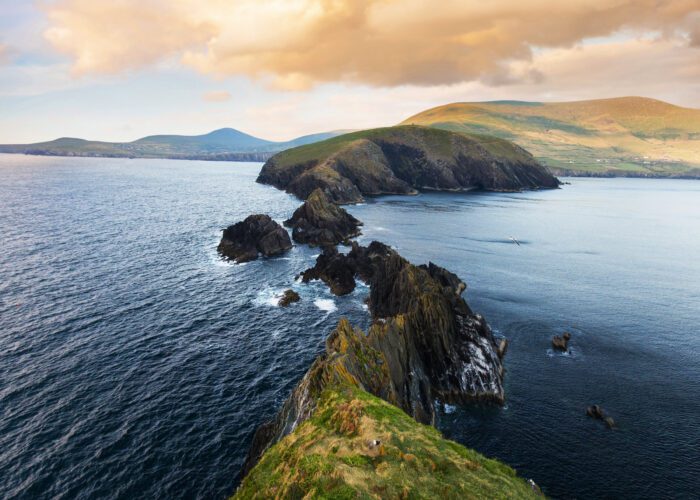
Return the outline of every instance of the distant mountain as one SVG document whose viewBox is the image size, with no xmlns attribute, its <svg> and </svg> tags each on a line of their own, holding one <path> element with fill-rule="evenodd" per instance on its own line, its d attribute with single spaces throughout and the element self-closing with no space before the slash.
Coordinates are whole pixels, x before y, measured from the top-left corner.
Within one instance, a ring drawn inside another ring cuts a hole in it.
<svg viewBox="0 0 700 500">
<path fill-rule="evenodd" d="M 289 148 L 321 141 L 345 133 L 345 131 L 334 131 L 303 136 L 284 142 L 268 141 L 231 128 L 224 128 L 202 135 L 191 136 L 177 135 L 157 135 L 145 137 L 131 142 L 124 143 L 92 141 L 75 138 L 62 138 L 51 141 L 31 144 L 0 145 L 0 152 L 63 156 L 137 157 L 144 158 L 162 158 L 249 161 L 264 161 L 275 153 Z"/>
<path fill-rule="evenodd" d="M 409 118 L 401 123 L 423 125 L 461 132 L 487 134 L 511 140 L 529 151 L 558 175 L 574 174 L 581 175 L 664 176 L 700 177 L 700 110 L 680 107 L 657 100 L 638 97 L 624 97 L 609 99 L 554 103 L 511 101 L 499 101 L 450 104 L 430 109 Z"/>
</svg>

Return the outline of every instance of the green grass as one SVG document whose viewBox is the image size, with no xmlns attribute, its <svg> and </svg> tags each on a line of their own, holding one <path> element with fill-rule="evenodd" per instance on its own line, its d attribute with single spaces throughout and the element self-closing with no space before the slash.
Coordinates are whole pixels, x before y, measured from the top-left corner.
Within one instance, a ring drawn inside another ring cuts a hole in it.
<svg viewBox="0 0 700 500">
<path fill-rule="evenodd" d="M 399 409 L 361 390 L 348 385 L 326 388 L 322 394 L 315 414 L 292 433 L 270 448 L 244 480 L 235 495 L 234 499 L 291 498 L 358 498 L 362 499 L 383 498 L 474 498 L 537 498 L 531 487 L 509 467 L 498 461 L 486 458 L 474 451 L 446 439 L 433 427 L 420 424 Z M 358 425 L 355 433 L 350 434 L 338 429 L 338 421 L 348 418 Z"/>
<path fill-rule="evenodd" d="M 524 148 L 549 166 L 591 173 L 615 172 L 621 175 L 628 173 L 650 175 L 683 175 L 696 172 L 700 165 L 700 110 L 679 107 L 656 100 L 634 97 L 558 103 L 525 103 L 514 101 L 500 101 L 477 103 L 454 103 L 427 110 L 407 119 L 402 123 L 429 126 L 466 134 L 483 133 L 510 140 Z M 597 160 L 607 160 L 601 166 Z"/>
<path fill-rule="evenodd" d="M 349 133 L 319 142 L 290 149 L 277 154 L 274 158 L 276 167 L 283 168 L 300 164 L 319 163 L 358 141 L 364 140 L 376 143 L 389 142 L 423 146 L 428 152 L 439 157 L 453 157 L 456 145 L 479 145 L 494 155 L 511 159 L 522 156 L 523 152 L 507 141 L 500 138 L 476 133 L 457 133 L 453 131 L 437 128 L 407 125 L 393 127 L 378 128 Z"/>
</svg>

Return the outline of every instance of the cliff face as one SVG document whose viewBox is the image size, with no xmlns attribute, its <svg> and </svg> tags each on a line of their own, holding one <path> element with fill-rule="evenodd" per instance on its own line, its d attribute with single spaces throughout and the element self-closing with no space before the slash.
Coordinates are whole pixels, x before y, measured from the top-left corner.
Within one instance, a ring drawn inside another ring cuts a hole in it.
<svg viewBox="0 0 700 500">
<path fill-rule="evenodd" d="M 302 498 L 539 498 L 538 490 L 519 477 L 506 465 L 486 458 L 456 443 L 444 439 L 436 429 L 416 422 L 399 409 L 349 384 L 329 384 L 319 395 L 316 409 L 292 433 L 270 448 L 256 467 L 252 469 L 235 495 L 235 499 Z"/>
<path fill-rule="evenodd" d="M 390 248 L 374 241 L 367 248 L 354 244 L 348 255 L 333 253 L 337 269 L 344 268 L 354 281 L 356 276 L 370 284 L 369 308 L 374 322 L 366 333 L 353 327 L 343 318 L 326 342 L 326 352 L 317 359 L 292 394 L 275 420 L 261 427 L 255 435 L 244 472 L 250 470 L 267 448 L 282 438 L 309 418 L 316 410 L 319 396 L 326 387 L 335 384 L 349 384 L 397 406 L 421 423 L 433 423 L 435 418 L 435 401 L 454 402 L 485 400 L 500 403 L 504 401 L 503 370 L 496 343 L 485 321 L 473 313 L 460 295 L 466 286 L 454 275 L 436 265 L 420 267 L 411 264 Z M 323 254 L 318 258 L 323 266 Z"/>
<path fill-rule="evenodd" d="M 517 191 L 525 189 L 556 188 L 560 183 L 525 150 L 505 140 L 492 137 L 460 134 L 443 130 L 414 126 L 402 126 L 351 133 L 314 144 L 285 151 L 274 156 L 264 164 L 257 182 L 272 184 L 305 200 L 316 188 L 321 188 L 335 203 L 354 203 L 362 200 L 364 195 L 395 194 L 411 194 L 421 190 L 466 190 Z"/>
<path fill-rule="evenodd" d="M 334 245 L 345 242 L 361 233 L 359 229 L 362 223 L 342 208 L 331 202 L 327 196 L 321 189 L 317 188 L 284 224 L 293 229 L 292 234 L 294 241 L 315 246 L 321 246 Z"/>
</svg>

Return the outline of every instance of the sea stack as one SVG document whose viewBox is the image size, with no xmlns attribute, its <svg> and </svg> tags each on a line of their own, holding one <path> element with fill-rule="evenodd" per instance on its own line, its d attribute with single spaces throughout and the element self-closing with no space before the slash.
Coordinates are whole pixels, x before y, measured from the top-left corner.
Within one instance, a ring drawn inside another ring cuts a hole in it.
<svg viewBox="0 0 700 500">
<path fill-rule="evenodd" d="M 223 230 L 222 238 L 217 248 L 218 252 L 225 257 L 238 263 L 246 262 L 257 259 L 259 254 L 267 257 L 281 254 L 292 248 L 292 243 L 286 230 L 267 215 L 262 214 L 248 216 L 245 220 L 234 224 Z"/>
<path fill-rule="evenodd" d="M 322 246 L 335 245 L 341 243 L 347 243 L 349 239 L 360 234 L 359 228 L 362 223 L 342 208 L 331 201 L 322 189 L 318 188 L 311 193 L 302 206 L 295 210 L 291 218 L 284 222 L 285 226 L 292 228 L 292 237 L 296 242 L 308 244 L 312 246 Z"/>
</svg>

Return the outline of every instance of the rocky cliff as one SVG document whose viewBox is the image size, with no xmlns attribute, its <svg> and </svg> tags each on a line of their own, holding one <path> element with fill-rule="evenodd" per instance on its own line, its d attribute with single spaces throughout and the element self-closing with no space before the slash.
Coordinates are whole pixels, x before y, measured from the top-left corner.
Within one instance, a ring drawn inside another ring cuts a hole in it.
<svg viewBox="0 0 700 500">
<path fill-rule="evenodd" d="M 354 244 L 348 255 L 330 252 L 335 260 L 337 269 L 343 269 L 353 279 L 361 279 L 370 285 L 369 306 L 373 322 L 367 333 L 352 327 L 347 320 L 342 319 L 326 341 L 326 352 L 316 360 L 286 402 L 275 420 L 261 427 L 255 435 L 244 472 L 248 471 L 259 459 L 267 448 L 295 429 L 316 411 L 319 396 L 328 385 L 349 384 L 397 406 L 421 423 L 435 423 L 435 401 L 460 402 L 479 400 L 500 403 L 504 402 L 503 369 L 496 341 L 483 318 L 473 313 L 460 295 L 466 286 L 455 275 L 433 264 L 422 267 L 415 266 L 384 244 L 373 242 L 367 248 Z M 322 267 L 329 251 L 318 257 Z"/>
<path fill-rule="evenodd" d="M 353 203 L 361 201 L 365 195 L 393 194 L 411 194 L 421 190 L 463 190 L 518 191 L 526 189 L 554 188 L 559 185 L 558 180 L 525 150 L 505 140 L 492 137 L 456 133 L 444 130 L 415 126 L 401 126 L 350 133 L 314 144 L 291 149 L 275 155 L 266 162 L 259 175 L 258 182 L 274 185 L 305 200 L 315 189 L 320 188 L 336 203 Z"/>
</svg>

